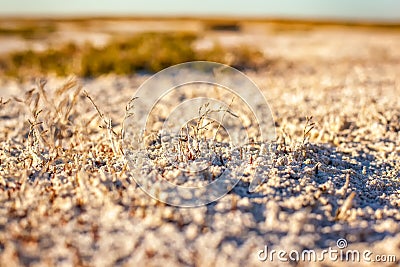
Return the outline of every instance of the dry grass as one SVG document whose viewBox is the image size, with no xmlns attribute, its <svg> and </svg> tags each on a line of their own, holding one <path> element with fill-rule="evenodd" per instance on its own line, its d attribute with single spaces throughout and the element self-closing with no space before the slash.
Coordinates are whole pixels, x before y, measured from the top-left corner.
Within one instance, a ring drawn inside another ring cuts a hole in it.
<svg viewBox="0 0 400 267">
<path fill-rule="evenodd" d="M 225 116 L 228 114 L 237 118 L 239 117 L 231 111 L 230 107 L 233 101 L 233 98 L 230 105 L 224 109 L 221 107 L 218 109 L 211 109 L 209 102 L 200 107 L 198 113 L 198 117 L 194 123 L 188 123 L 181 128 L 181 135 L 178 143 L 178 147 L 173 148 L 178 152 L 178 160 L 188 162 L 201 157 L 201 156 L 210 151 L 201 151 L 205 148 L 212 149 L 212 153 L 216 153 L 216 142 L 217 136 L 222 136 L 227 133 L 221 133 L 220 131 L 224 121 Z M 220 122 L 210 119 L 211 113 L 223 113 L 222 118 Z"/>
<path fill-rule="evenodd" d="M 106 158 L 111 159 L 121 156 L 120 148 L 117 144 L 120 136 L 115 133 L 111 125 L 111 121 L 106 119 L 96 106 L 97 114 L 86 117 L 81 110 L 85 105 L 82 96 L 90 97 L 86 94 L 82 94 L 82 88 L 75 79 L 71 79 L 58 89 L 48 92 L 45 80 L 39 80 L 36 87 L 25 94 L 24 98 L 16 98 L 12 101 L 12 108 L 26 110 L 28 119 L 12 132 L 8 133 L 8 140 L 16 138 L 20 143 L 23 155 L 17 165 L 30 166 L 31 171 L 40 170 L 39 176 L 46 174 L 50 178 L 58 175 L 57 166 L 61 161 L 64 165 L 63 172 L 73 176 L 82 171 L 87 162 L 88 157 L 102 153 Z M 96 116 L 100 116 L 101 122 L 105 124 L 106 139 L 96 144 L 89 137 L 98 132 L 93 128 L 88 127 L 96 120 Z M 15 163 L 6 159 L 3 163 L 3 172 L 4 178 L 12 174 L 12 167 Z M 27 125 L 28 127 L 26 140 L 22 135 L 25 131 Z M 10 153 L 14 148 L 10 147 L 4 153 Z"/>
<path fill-rule="evenodd" d="M 237 165 L 242 172 L 239 183 L 229 194 L 209 205 L 191 209 L 174 208 L 151 198 L 142 191 L 131 177 L 119 143 L 125 135 L 122 127 L 126 119 L 136 115 L 129 112 L 139 99 L 131 99 L 133 91 L 146 77 L 111 76 L 84 80 L 68 79 L 58 88 L 53 80 L 22 83 L 4 82 L 1 86 L 16 97 L 0 97 L 0 265 L 15 266 L 52 266 L 56 265 L 97 266 L 181 265 L 208 266 L 212 265 L 259 266 L 256 253 L 266 245 L 285 250 L 335 247 L 337 238 L 347 238 L 351 249 L 370 250 L 377 254 L 396 254 L 400 260 L 399 227 L 399 199 L 400 111 L 398 105 L 399 85 L 397 49 L 399 41 L 395 35 L 377 35 L 382 42 L 376 42 L 368 32 L 343 39 L 343 31 L 336 35 L 324 32 L 302 39 L 281 36 L 268 44 L 286 53 L 287 64 L 246 72 L 265 92 L 273 111 L 279 136 L 275 143 L 248 143 L 240 149 L 239 160 L 234 161 L 226 152 L 222 160 L 226 165 L 214 164 L 205 174 L 214 179 L 227 169 L 234 172 Z M 162 160 L 158 138 L 151 145 L 151 157 L 143 162 L 145 167 L 152 163 L 153 168 L 143 168 L 143 177 L 151 181 L 164 178 L 173 183 L 188 185 L 191 181 L 181 172 Z M 192 141 L 206 135 L 212 140 L 218 126 L 204 119 L 200 122 L 195 120 L 188 132 Z M 285 45 L 288 40 L 301 47 L 307 57 L 295 60 L 298 51 L 286 50 Z M 240 114 L 237 101 L 229 108 L 235 116 Z M 255 179 L 260 182 L 253 192 L 249 192 L 249 183 Z M 315 55 L 315 50 L 328 51 L 327 55 Z M 373 51 L 387 51 L 383 59 Z M 232 117 L 226 109 L 222 110 L 227 120 Z M 311 41 L 317 45 L 308 50 Z M 250 120 L 248 130 L 254 128 Z M 202 108 L 200 116 L 208 111 Z M 155 116 L 159 123 L 163 117 Z M 175 99 L 189 96 L 177 95 Z M 224 143 L 219 148 L 224 153 Z"/>
<path fill-rule="evenodd" d="M 343 227 L 343 232 L 366 231 L 362 226 L 349 226 L 359 221 L 378 222 L 375 216 L 386 216 L 389 227 L 394 228 L 390 222 L 400 219 L 395 211 L 396 173 L 386 173 L 380 178 L 374 175 L 376 184 L 364 185 L 366 176 L 357 164 L 371 159 L 356 156 L 347 158 L 349 154 L 325 144 L 312 141 L 326 135 L 318 125 L 315 129 L 311 117 L 301 118 L 304 128 L 297 124 L 296 132 L 288 124 L 286 137 L 281 135 L 278 141 L 270 144 L 247 144 L 241 150 L 241 160 L 234 163 L 243 166 L 243 177 L 233 191 L 215 204 L 194 209 L 178 209 L 167 206 L 147 196 L 130 176 L 120 145 L 124 116 L 111 120 L 112 114 L 99 104 L 102 94 L 83 89 L 77 81 L 72 78 L 56 89 L 48 88 L 45 81 L 37 81 L 36 86 L 23 96 L 2 102 L 0 115 L 9 114 L 14 118 L 1 130 L 0 173 L 1 224 L 4 230 L 0 232 L 0 261 L 16 265 L 27 265 L 35 263 L 43 265 L 69 264 L 78 265 L 118 265 L 165 261 L 164 254 L 157 253 L 152 244 L 158 240 L 178 240 L 175 256 L 168 259 L 172 263 L 205 265 L 203 256 L 194 254 L 180 255 L 178 251 L 185 252 L 186 246 L 193 246 L 200 251 L 208 244 L 231 244 L 215 239 L 219 234 L 242 242 L 253 249 L 242 255 L 223 251 L 216 247 L 203 252 L 216 262 L 215 250 L 232 257 L 233 262 L 246 261 L 252 264 L 251 256 L 265 240 L 264 234 L 255 235 L 251 228 L 256 227 L 278 238 L 284 231 L 296 237 L 291 243 L 306 247 L 302 242 L 313 242 L 318 247 L 325 247 L 333 237 L 313 237 L 310 233 L 321 232 L 323 227 Z M 235 108 L 214 110 L 204 107 L 199 112 L 199 118 L 189 132 L 190 138 L 201 142 L 204 134 L 212 139 L 218 126 L 205 119 L 210 112 L 223 112 L 226 116 L 237 115 Z M 147 160 L 154 163 L 161 175 L 170 182 L 188 184 L 190 180 L 174 168 L 164 163 L 159 156 Z M 203 178 L 213 180 L 230 166 L 232 160 L 221 145 L 216 152 L 223 152 L 223 160 L 212 165 Z M 382 189 L 387 197 L 383 201 L 391 208 L 378 208 L 381 213 L 371 215 L 369 203 L 362 195 L 379 196 Z M 191 147 L 180 144 L 186 158 L 197 153 L 194 141 Z M 249 182 L 260 177 L 265 178 L 252 193 L 248 192 Z M 132 111 L 136 99 L 132 99 L 123 111 Z M 317 110 L 315 119 L 323 125 L 321 110 Z M 382 171 L 383 162 L 376 160 L 376 171 Z M 240 233 L 244 231 L 255 236 L 250 239 Z M 151 149 L 151 155 L 159 155 L 159 149 Z M 346 144 L 345 137 L 338 135 L 341 143 Z M 374 237 L 379 236 L 378 230 L 371 230 Z M 168 255 L 165 245 L 158 248 Z M 137 251 L 142 251 L 145 256 L 139 257 Z M 235 249 L 244 249 L 241 245 L 236 244 Z M 355 237 L 363 241 L 362 233 Z M 125 118 L 135 115 L 127 112 Z M 157 147 L 157 142 L 150 146 Z"/>
</svg>

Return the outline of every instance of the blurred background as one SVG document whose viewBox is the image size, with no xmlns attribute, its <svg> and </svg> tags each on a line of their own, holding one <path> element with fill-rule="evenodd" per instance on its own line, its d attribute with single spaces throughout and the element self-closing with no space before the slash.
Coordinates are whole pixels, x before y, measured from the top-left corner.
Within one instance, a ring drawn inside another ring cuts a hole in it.
<svg viewBox="0 0 400 267">
<path fill-rule="evenodd" d="M 206 1 L 159 0 L 137 1 L 122 0 L 112 1 L 77 1 L 59 2 L 49 0 L 29 1 L 20 0 L 10 1 L 2 0 L 0 4 L 0 72 L 11 77 L 23 77 L 46 73 L 51 73 L 63 76 L 73 74 L 85 77 L 96 77 L 103 74 L 114 73 L 123 75 L 141 72 L 154 72 L 178 63 L 195 60 L 209 60 L 229 64 L 240 69 L 263 69 L 283 58 L 290 60 L 307 56 L 327 57 L 334 52 L 330 47 L 316 47 L 328 33 L 333 39 L 328 43 L 342 42 L 348 33 L 353 40 L 358 36 L 350 33 L 355 31 L 398 32 L 400 21 L 400 2 L 393 0 L 375 1 L 371 0 L 339 1 L 324 2 L 311 0 L 289 1 L 264 1 L 260 0 L 238 1 Z M 344 49 L 339 53 L 354 53 Z M 357 53 L 371 53 L 360 50 Z"/>
<path fill-rule="evenodd" d="M 278 1 L 268 1 L 258 0 L 238 1 L 220 0 L 218 1 L 206 0 L 200 2 L 179 0 L 156 0 L 140 1 L 134 0 L 98 1 L 92 0 L 84 1 L 74 0 L 66 2 L 57 2 L 49 0 L 30 1 L 28 0 L 16 0 L 14 1 L 1 1 L 0 6 L 0 14 L 7 16 L 46 16 L 50 17 L 59 16 L 151 16 L 159 15 L 172 17 L 177 16 L 227 16 L 277 18 L 335 19 L 356 20 L 387 21 L 395 21 L 399 22 L 400 16 L 400 3 L 395 0 L 385 0 L 381 1 L 367 0 L 358 0 L 350 1 L 340 0 L 328 2 L 323 2 L 315 0 L 306 0 L 292 1 L 288 0 Z"/>
</svg>

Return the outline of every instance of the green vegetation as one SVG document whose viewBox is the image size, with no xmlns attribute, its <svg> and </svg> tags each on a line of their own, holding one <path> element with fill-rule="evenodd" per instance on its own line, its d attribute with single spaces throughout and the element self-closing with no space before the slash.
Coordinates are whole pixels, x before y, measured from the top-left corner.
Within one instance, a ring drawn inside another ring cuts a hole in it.
<svg viewBox="0 0 400 267">
<path fill-rule="evenodd" d="M 105 47 L 100 49 L 89 46 L 83 52 L 81 63 L 81 74 L 84 76 L 96 76 L 105 73 L 114 72 L 118 74 L 128 74 L 134 71 L 144 71 L 155 72 L 163 69 L 169 66 L 188 61 L 196 60 L 196 56 L 191 44 L 197 37 L 191 34 L 177 33 L 173 34 L 145 33 L 127 40 L 117 41 L 110 43 Z"/>
<path fill-rule="evenodd" d="M 21 73 L 28 73 L 31 71 L 34 73 L 54 73 L 61 76 L 65 76 L 72 73 L 74 70 L 74 57 L 79 54 L 79 50 L 77 46 L 73 44 L 70 44 L 60 49 L 50 49 L 43 52 L 36 52 L 31 50 L 13 53 L 6 58 L 4 64 L 0 64 L 5 66 L 6 74 L 13 76 L 17 76 Z"/>
<path fill-rule="evenodd" d="M 49 33 L 52 33 L 56 31 L 56 29 L 55 25 L 49 24 L 45 24 L 47 25 L 41 25 L 37 26 L 37 25 L 34 26 L 26 25 L 18 27 L 10 27 L 12 28 L 6 27 L 0 27 L 0 36 L 9 36 L 14 35 L 19 36 L 26 39 L 35 39 L 42 38 L 48 36 Z"/>
<path fill-rule="evenodd" d="M 73 43 L 57 49 L 53 48 L 40 52 L 31 50 L 13 53 L 0 59 L 0 67 L 7 75 L 18 76 L 25 74 L 32 75 L 48 73 L 54 73 L 61 76 L 69 75 L 73 73 L 85 77 L 95 77 L 106 73 L 131 74 L 138 71 L 156 72 L 169 66 L 184 62 L 198 60 L 206 60 L 219 62 L 231 65 L 242 69 L 260 67 L 266 62 L 262 52 L 248 47 L 239 47 L 227 49 L 217 44 L 211 49 L 199 51 L 194 48 L 194 43 L 199 37 L 193 34 L 185 33 L 143 33 L 130 38 L 118 39 L 101 48 L 89 44 L 79 47 Z"/>
</svg>

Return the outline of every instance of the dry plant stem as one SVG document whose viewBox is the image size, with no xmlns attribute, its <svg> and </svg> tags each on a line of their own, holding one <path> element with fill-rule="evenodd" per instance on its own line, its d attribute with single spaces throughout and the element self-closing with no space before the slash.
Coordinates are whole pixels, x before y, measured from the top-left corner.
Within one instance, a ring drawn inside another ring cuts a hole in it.
<svg viewBox="0 0 400 267">
<path fill-rule="evenodd" d="M 316 123 L 312 122 L 313 116 L 308 117 L 307 115 L 306 118 L 306 123 L 303 130 L 303 137 L 302 144 L 304 145 L 308 142 L 311 130 L 314 129 Z"/>
<path fill-rule="evenodd" d="M 133 97 L 133 99 L 132 97 L 126 106 L 125 109 L 125 113 L 121 126 L 120 138 L 123 139 L 124 139 L 125 135 L 124 129 L 125 127 L 125 123 L 127 119 L 135 115 L 133 114 L 135 113 L 129 111 L 132 110 L 134 106 L 133 102 L 137 99 L 139 98 L 137 97 Z"/>
<path fill-rule="evenodd" d="M 25 105 L 30 109 L 33 117 L 38 108 L 39 100 L 43 106 L 43 111 L 42 115 L 43 119 L 43 124 L 42 128 L 47 129 L 40 132 L 41 141 L 45 143 L 49 149 L 55 151 L 62 143 L 62 139 L 73 136 L 73 129 L 71 129 L 71 121 L 69 121 L 71 114 L 78 101 L 78 96 L 82 88 L 81 86 L 77 86 L 77 82 L 74 78 L 70 78 L 67 82 L 50 94 L 45 90 L 46 80 L 42 79 L 36 81 L 36 88 L 31 90 L 26 93 Z M 74 88 L 75 86 L 76 88 L 72 95 L 66 93 Z M 21 102 L 18 98 L 15 100 Z"/>
<path fill-rule="evenodd" d="M 34 88 L 26 93 L 25 101 L 23 101 L 31 113 L 32 119 L 27 119 L 30 126 L 28 136 L 28 151 L 32 158 L 34 166 L 42 163 L 44 159 L 40 152 L 40 143 L 44 141 L 43 134 L 46 131 L 40 132 L 38 126 L 43 124 L 43 122 L 39 120 L 39 116 L 42 112 L 42 110 L 39 110 L 39 105 L 40 95 L 34 92 L 35 90 Z"/>
<path fill-rule="evenodd" d="M 345 195 L 349 185 L 350 181 L 350 174 L 346 174 L 346 179 L 345 183 L 342 188 L 340 188 L 337 192 L 338 194 L 343 196 Z"/>
<path fill-rule="evenodd" d="M 10 99 L 9 99 L 5 101 L 4 102 L 2 96 L 0 99 L 0 108 L 1 108 L 10 102 Z"/>
<path fill-rule="evenodd" d="M 230 112 L 230 108 L 232 105 L 235 98 L 233 97 L 231 100 L 230 104 L 228 106 L 225 110 L 222 117 L 221 122 L 222 123 L 219 123 L 216 131 L 213 137 L 212 142 L 214 145 L 216 138 L 216 137 L 220 129 L 221 125 L 222 124 L 227 113 L 229 112 L 229 114 L 230 114 L 235 117 L 238 118 L 238 116 L 234 114 L 231 112 Z"/>
<path fill-rule="evenodd" d="M 43 123 L 38 121 L 38 117 L 41 112 L 41 110 L 39 111 L 31 111 L 35 113 L 33 113 L 33 121 L 32 121 L 28 119 L 28 121 L 30 125 L 30 127 L 28 135 L 28 150 L 31 155 L 33 159 L 35 164 L 33 165 L 37 165 L 41 163 L 44 159 L 42 155 L 40 153 L 40 147 L 41 134 L 37 128 L 38 124 L 39 125 Z"/>
<path fill-rule="evenodd" d="M 85 97 L 87 97 L 92 104 L 96 110 L 99 116 L 103 121 L 105 127 L 108 128 L 110 123 L 110 119 L 107 120 L 104 115 L 105 114 L 101 112 L 99 108 L 94 101 L 87 92 L 88 91 L 84 90 L 83 93 Z M 112 128 L 110 129 L 109 129 L 112 134 L 116 136 L 117 135 Z"/>
<path fill-rule="evenodd" d="M 213 136 L 212 142 L 214 143 L 222 123 L 227 113 L 235 117 L 239 117 L 231 111 L 230 112 L 230 108 L 234 100 L 232 97 L 232 100 L 228 107 L 225 109 L 220 108 L 215 110 L 209 108 L 210 103 L 207 103 L 201 106 L 198 111 L 199 116 L 197 120 L 196 125 L 191 125 L 190 127 L 193 133 L 193 137 L 190 133 L 189 126 L 187 123 L 185 128 L 186 134 L 184 134 L 184 128 L 181 129 L 181 136 L 178 143 L 178 153 L 181 160 L 185 159 L 185 161 L 189 160 L 193 160 L 201 156 L 201 152 L 200 145 L 203 139 L 205 142 L 206 140 L 203 132 L 209 129 L 207 127 L 217 122 L 213 120 L 209 122 L 205 123 L 205 119 L 212 113 L 220 112 L 224 112 L 223 114 L 221 123 L 219 123 L 216 131 Z"/>
<path fill-rule="evenodd" d="M 118 134 L 113 130 L 112 123 L 111 119 L 106 119 L 104 113 L 100 111 L 99 107 L 97 105 L 87 92 L 86 90 L 83 92 L 85 97 L 89 99 L 89 100 L 96 110 L 99 117 L 102 119 L 104 126 L 99 128 L 106 128 L 108 133 L 108 137 L 112 147 L 112 149 L 115 155 L 124 155 L 121 143 L 125 135 L 124 129 L 126 120 L 131 117 L 135 114 L 129 110 L 132 110 L 134 106 L 134 101 L 139 97 L 135 97 L 131 98 L 127 105 L 125 106 L 125 110 L 126 112 L 122 121 L 120 133 Z M 88 124 L 93 120 L 95 116 L 93 116 L 88 122 Z M 117 146 L 115 144 L 116 140 L 119 145 L 117 150 Z M 79 93 L 77 90 L 77 94 Z M 74 98 L 75 100 L 75 95 Z"/>
<path fill-rule="evenodd" d="M 347 211 L 349 211 L 351 209 L 353 200 L 356 195 L 355 191 L 354 193 L 353 191 L 346 199 L 341 207 L 337 210 L 336 215 L 336 219 L 339 220 L 343 220 L 347 219 L 348 216 Z"/>
<path fill-rule="evenodd" d="M 289 135 L 286 131 L 285 125 L 284 128 L 283 126 L 281 130 L 282 134 L 282 137 L 283 145 L 286 146 L 291 143 L 292 143 L 292 136 L 291 138 L 290 133 Z M 286 138 L 290 139 L 289 140 L 289 142 L 286 142 Z M 304 138 L 302 139 L 304 140 Z M 304 143 L 304 141 L 302 142 Z"/>
<path fill-rule="evenodd" d="M 53 108 L 53 110 L 57 110 L 57 109 L 54 103 L 54 100 L 52 99 L 49 100 L 49 99 L 45 90 L 45 86 L 47 82 L 46 80 L 40 79 L 38 80 L 37 81 L 37 88 L 38 88 L 41 95 L 44 100 L 48 106 Z"/>
<path fill-rule="evenodd" d="M 70 102 L 68 106 L 67 104 L 67 108 L 64 114 L 63 119 L 65 121 L 67 121 L 70 114 L 73 108 L 76 104 L 78 100 L 78 97 L 82 89 L 82 86 L 79 85 L 76 89 L 73 95 L 71 103 Z M 75 83 L 74 85 L 71 86 L 75 86 Z"/>
<path fill-rule="evenodd" d="M 96 110 L 99 116 L 102 120 L 104 124 L 104 127 L 100 126 L 100 128 L 106 128 L 107 130 L 108 136 L 114 155 L 117 155 L 121 152 L 116 149 L 115 141 L 115 138 L 119 138 L 118 137 L 117 133 L 113 130 L 112 123 L 111 119 L 106 119 L 105 115 L 101 112 L 99 108 L 94 101 L 87 92 L 88 91 L 84 90 L 83 93 L 85 97 L 89 99 L 89 100 Z"/>
</svg>

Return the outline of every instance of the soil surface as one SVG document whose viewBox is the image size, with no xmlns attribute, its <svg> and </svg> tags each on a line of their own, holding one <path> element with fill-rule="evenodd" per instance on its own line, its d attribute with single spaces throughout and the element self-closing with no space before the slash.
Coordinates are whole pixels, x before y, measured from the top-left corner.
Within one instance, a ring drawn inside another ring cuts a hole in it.
<svg viewBox="0 0 400 267">
<path fill-rule="evenodd" d="M 269 30 L 239 32 L 207 33 L 199 46 L 218 39 L 224 45 L 243 43 L 259 46 L 272 63 L 262 69 L 245 71 L 265 95 L 275 120 L 277 139 L 260 146 L 244 146 L 242 160 L 230 166 L 228 154 L 209 171 L 217 177 L 227 169 L 239 166 L 243 171 L 239 182 L 227 195 L 215 202 L 195 208 L 182 208 L 166 205 L 150 197 L 137 185 L 124 156 L 121 130 L 126 106 L 138 87 L 149 75 L 120 76 L 110 75 L 92 79 L 46 77 L 47 83 L 42 80 L 20 82 L 3 76 L 0 83 L 0 226 L 0 266 L 7 266 L 115 266 L 271 266 L 291 265 L 308 266 L 310 261 L 282 262 L 276 256 L 261 263 L 257 253 L 268 245 L 268 250 L 283 250 L 288 253 L 282 258 L 288 259 L 290 251 L 316 250 L 317 255 L 329 247 L 340 251 L 359 250 L 361 262 L 333 260 L 326 256 L 324 261 L 310 262 L 316 266 L 330 265 L 380 266 L 377 255 L 391 255 L 397 258 L 386 266 L 397 266 L 400 261 L 400 37 L 399 31 L 343 27 L 322 27 L 310 30 L 273 32 Z M 167 163 L 158 161 L 159 142 L 156 137 L 148 146 L 155 156 L 148 159 L 158 174 L 175 183 L 187 183 L 181 172 Z M 252 193 L 248 187 L 254 178 L 254 168 L 262 165 L 260 176 L 265 179 Z M 370 264 L 362 259 L 365 250 L 370 250 Z M 340 250 L 339 239 L 346 239 L 347 248 Z M 88 96 L 93 100 L 103 117 L 99 115 Z M 270 158 L 263 156 L 262 149 L 267 149 Z M 304 129 L 311 129 L 304 140 Z M 143 171 L 144 178 L 151 173 Z"/>
</svg>

